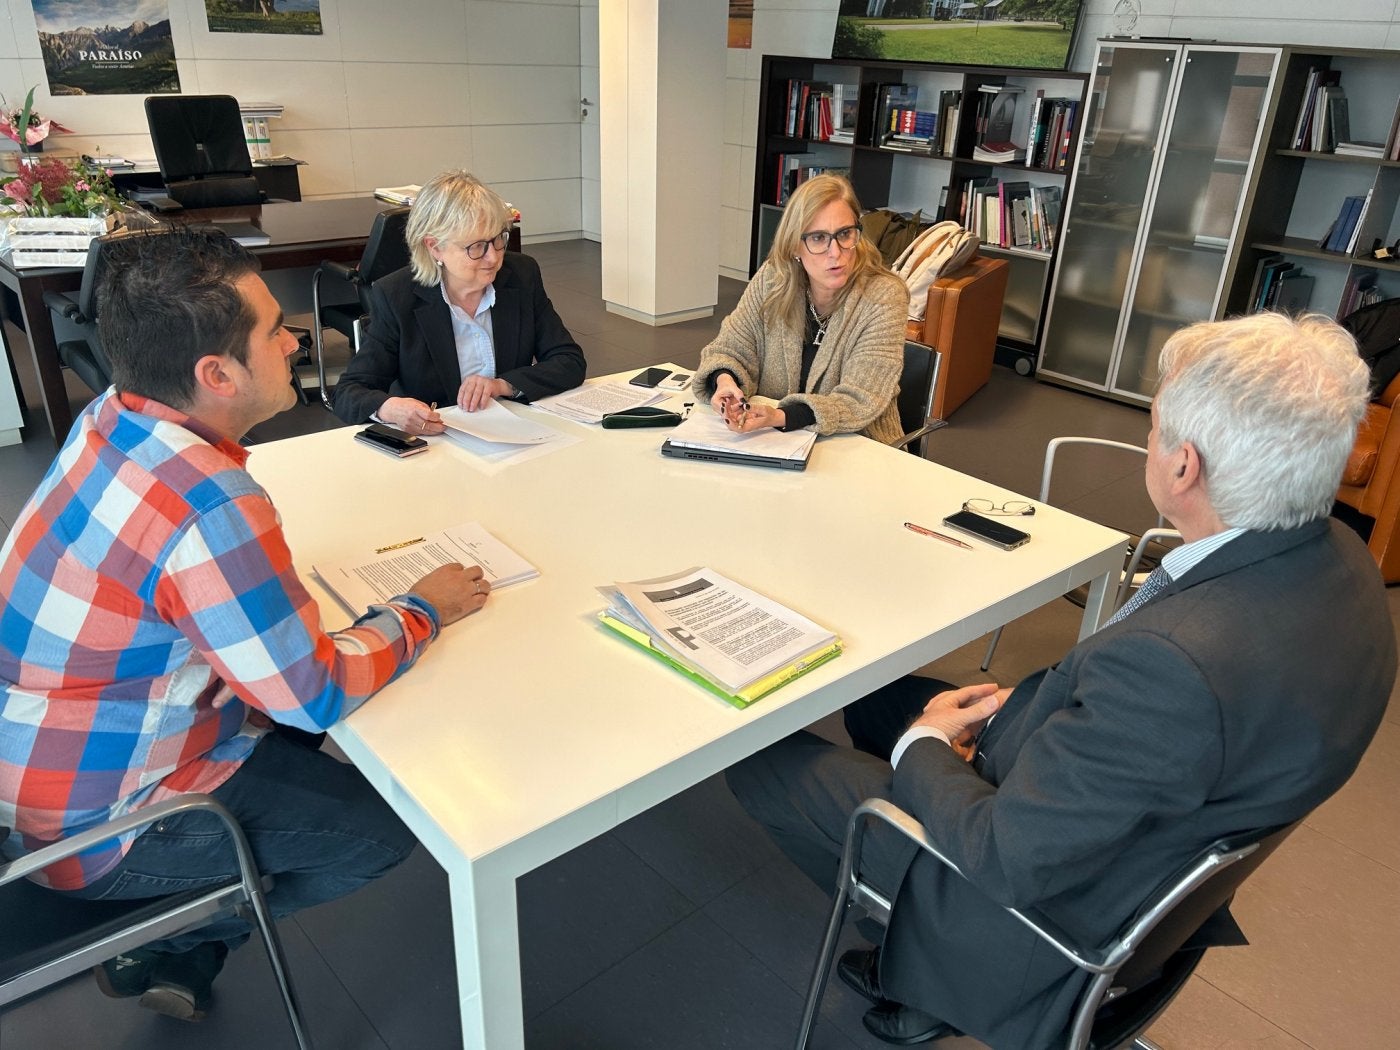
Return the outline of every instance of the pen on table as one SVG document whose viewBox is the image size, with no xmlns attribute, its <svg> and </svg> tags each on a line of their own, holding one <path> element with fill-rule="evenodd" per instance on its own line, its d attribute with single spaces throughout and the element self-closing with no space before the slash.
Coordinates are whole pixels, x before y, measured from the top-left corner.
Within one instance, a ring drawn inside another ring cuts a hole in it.
<svg viewBox="0 0 1400 1050">
<path fill-rule="evenodd" d="M 953 537 L 926 528 L 910 522 L 905 522 L 904 527 L 919 534 L 968 550 L 975 550 L 973 546 Z"/>
</svg>

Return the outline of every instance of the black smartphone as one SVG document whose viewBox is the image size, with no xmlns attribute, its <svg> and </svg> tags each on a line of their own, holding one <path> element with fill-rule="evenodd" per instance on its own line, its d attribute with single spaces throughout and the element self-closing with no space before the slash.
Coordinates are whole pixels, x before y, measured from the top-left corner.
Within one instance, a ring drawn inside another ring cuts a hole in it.
<svg viewBox="0 0 1400 1050">
<path fill-rule="evenodd" d="M 1005 550 L 1012 550 L 1030 541 L 1030 535 L 1005 523 L 967 511 L 959 511 L 942 519 L 944 526 L 966 533 Z"/>
<path fill-rule="evenodd" d="M 384 424 L 374 423 L 354 435 L 356 439 L 365 442 L 375 449 L 402 459 L 426 451 L 431 447 L 423 438 L 413 436 Z"/>
<path fill-rule="evenodd" d="M 637 374 L 629 380 L 630 384 L 648 388 L 653 388 L 671 375 L 671 369 L 660 367 L 651 367 Z"/>
</svg>

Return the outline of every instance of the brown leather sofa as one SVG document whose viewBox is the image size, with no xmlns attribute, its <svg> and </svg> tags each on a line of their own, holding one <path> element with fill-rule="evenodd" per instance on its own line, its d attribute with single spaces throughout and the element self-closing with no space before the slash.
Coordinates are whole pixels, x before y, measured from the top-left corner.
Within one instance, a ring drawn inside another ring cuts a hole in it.
<svg viewBox="0 0 1400 1050">
<path fill-rule="evenodd" d="M 933 404 L 933 417 L 944 420 L 989 380 L 1008 277 L 1008 262 L 976 254 L 965 266 L 934 281 L 929 290 L 926 314 L 923 322 L 909 321 L 905 337 L 933 347 L 942 353 L 942 365 Z"/>
<path fill-rule="evenodd" d="M 1397 376 L 1368 408 L 1360 426 L 1355 446 L 1348 460 L 1337 495 L 1338 501 L 1373 519 L 1373 526 L 1368 546 L 1387 584 L 1400 582 L 1400 407 L 1396 403 L 1400 396 L 1400 376 Z"/>
</svg>

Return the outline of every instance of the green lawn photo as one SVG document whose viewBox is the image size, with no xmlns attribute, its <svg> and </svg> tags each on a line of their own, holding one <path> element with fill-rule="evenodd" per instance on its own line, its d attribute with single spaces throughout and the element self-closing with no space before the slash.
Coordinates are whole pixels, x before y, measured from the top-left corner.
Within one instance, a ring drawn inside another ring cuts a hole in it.
<svg viewBox="0 0 1400 1050">
<path fill-rule="evenodd" d="M 1057 69 L 1063 68 L 1073 32 L 1055 23 L 959 23 L 899 20 L 841 17 L 838 24 L 833 54 L 840 57 L 862 57 L 906 61 L 919 61 Z"/>
</svg>

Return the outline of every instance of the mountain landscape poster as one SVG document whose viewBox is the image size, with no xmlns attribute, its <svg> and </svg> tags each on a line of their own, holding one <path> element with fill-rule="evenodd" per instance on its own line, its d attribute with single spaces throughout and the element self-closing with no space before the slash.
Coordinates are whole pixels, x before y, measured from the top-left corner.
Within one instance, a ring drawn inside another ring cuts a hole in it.
<svg viewBox="0 0 1400 1050">
<path fill-rule="evenodd" d="M 180 93 L 180 84 L 171 35 L 167 0 L 31 0 L 51 95 Z"/>
</svg>

